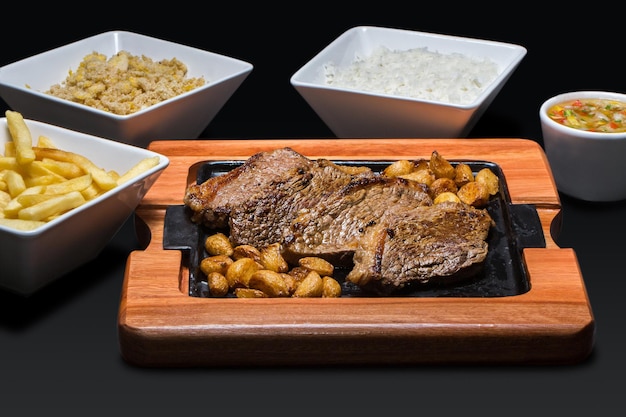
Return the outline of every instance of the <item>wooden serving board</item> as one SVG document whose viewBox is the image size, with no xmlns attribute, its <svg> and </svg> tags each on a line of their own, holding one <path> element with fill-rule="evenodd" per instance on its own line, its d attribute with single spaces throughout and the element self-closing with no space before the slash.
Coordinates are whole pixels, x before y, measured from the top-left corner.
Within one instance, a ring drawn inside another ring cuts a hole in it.
<svg viewBox="0 0 626 417">
<path fill-rule="evenodd" d="M 152 142 L 150 149 L 169 157 L 170 163 L 136 210 L 136 214 L 150 229 L 150 241 L 145 250 L 133 251 L 128 257 L 118 319 L 119 342 L 123 358 L 131 364 L 148 367 L 319 365 L 484 363 L 569 364 L 583 361 L 592 351 L 595 334 L 595 322 L 574 249 L 558 247 L 553 239 L 560 229 L 560 201 L 545 153 L 536 142 L 526 139 L 506 138 L 502 139 L 373 139 L 183 140 Z M 288 146 L 310 158 L 391 160 L 429 157 L 434 149 L 447 159 L 491 161 L 502 167 L 513 204 L 531 204 L 536 206 L 546 238 L 546 248 L 525 248 L 523 252 L 531 287 L 528 292 L 515 296 L 484 298 L 379 297 L 322 299 L 269 298 L 265 299 L 201 298 L 188 296 L 188 271 L 179 250 L 163 250 L 163 231 L 165 211 L 169 205 L 181 205 L 186 187 L 196 180 L 197 167 L 203 162 L 213 160 L 245 160 L 256 152 Z"/>
</svg>

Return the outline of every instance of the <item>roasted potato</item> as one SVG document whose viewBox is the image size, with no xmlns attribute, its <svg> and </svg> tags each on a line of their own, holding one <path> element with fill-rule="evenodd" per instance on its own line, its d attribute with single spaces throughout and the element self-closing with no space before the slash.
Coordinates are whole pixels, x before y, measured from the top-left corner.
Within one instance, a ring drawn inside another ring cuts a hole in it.
<svg viewBox="0 0 626 417">
<path fill-rule="evenodd" d="M 499 190 L 499 180 L 496 174 L 495 174 L 488 168 L 483 168 L 476 174 L 475 181 L 484 184 L 488 191 L 490 195 L 495 195 Z"/>
<path fill-rule="evenodd" d="M 323 282 L 322 297 L 325 298 L 332 298 L 341 297 L 342 291 L 341 286 L 338 281 L 333 278 L 329 276 L 325 276 L 321 278 Z"/>
<path fill-rule="evenodd" d="M 432 174 L 432 170 L 430 168 L 430 163 L 428 159 L 420 159 L 413 162 L 414 166 L 415 166 L 414 171 L 425 170 L 430 171 Z"/>
<path fill-rule="evenodd" d="M 436 150 L 432 152 L 431 157 L 429 162 L 429 166 L 437 178 L 449 178 L 454 179 L 456 174 L 455 169 L 449 161 L 443 157 L 442 157 Z"/>
<path fill-rule="evenodd" d="M 409 174 L 413 171 L 415 167 L 412 161 L 406 160 L 397 160 L 392 163 L 386 167 L 383 171 L 383 175 L 389 177 L 398 177 Z"/>
<path fill-rule="evenodd" d="M 293 295 L 298 285 L 298 283 L 295 278 L 291 275 L 287 273 L 280 273 L 288 289 L 289 295 Z"/>
<path fill-rule="evenodd" d="M 319 274 L 314 271 L 310 271 L 307 275 L 298 286 L 293 294 L 293 297 L 300 298 L 313 298 L 322 297 L 324 285 L 323 280 Z"/>
<path fill-rule="evenodd" d="M 250 258 L 242 258 L 233 262 L 228 268 L 225 275 L 229 284 L 229 288 L 233 289 L 239 287 L 248 287 L 249 280 L 252 275 L 261 268 L 257 262 Z"/>
<path fill-rule="evenodd" d="M 250 288 L 259 290 L 266 294 L 269 297 L 286 297 L 290 295 L 289 287 L 287 285 L 280 272 L 278 272 L 266 269 L 262 269 L 253 273 L 248 280 L 247 288 Z"/>
<path fill-rule="evenodd" d="M 251 245 L 239 245 L 233 248 L 232 259 L 237 260 L 243 258 L 251 258 L 260 263 L 261 257 L 261 252 L 255 247 Z"/>
<path fill-rule="evenodd" d="M 233 259 L 226 255 L 214 255 L 202 259 L 200 263 L 200 268 L 203 273 L 208 276 L 210 273 L 217 272 L 223 275 L 225 275 L 230 265 L 234 262 Z"/>
<path fill-rule="evenodd" d="M 431 171 L 427 169 L 419 169 L 407 174 L 401 175 L 399 177 L 407 180 L 412 181 L 430 186 L 434 182 L 436 178 L 435 174 Z"/>
<path fill-rule="evenodd" d="M 222 255 L 231 256 L 233 253 L 233 247 L 228 237 L 223 233 L 219 232 L 214 234 L 207 237 L 205 241 L 205 249 L 209 255 Z"/>
<path fill-rule="evenodd" d="M 461 202 L 461 201 L 459 197 L 456 193 L 452 192 L 443 192 L 439 194 L 438 194 L 433 201 L 433 204 L 439 204 L 443 202 Z"/>
<path fill-rule="evenodd" d="M 218 272 L 212 272 L 207 275 L 207 280 L 209 292 L 212 296 L 220 297 L 227 296 L 229 289 L 229 285 L 228 281 L 224 275 Z"/>
<path fill-rule="evenodd" d="M 289 265 L 283 257 L 281 251 L 281 243 L 275 243 L 263 248 L 260 252 L 260 258 L 259 263 L 266 269 L 277 272 L 287 272 L 289 269 Z"/>
<path fill-rule="evenodd" d="M 310 271 L 309 269 L 304 267 L 297 266 L 292 268 L 288 271 L 288 274 L 292 276 L 298 283 L 302 281 L 308 274 Z"/>
<path fill-rule="evenodd" d="M 436 198 L 440 194 L 444 192 L 456 193 L 458 191 L 458 187 L 453 179 L 445 177 L 435 179 L 429 187 L 429 193 L 432 198 Z"/>
<path fill-rule="evenodd" d="M 461 201 L 467 204 L 478 208 L 483 207 L 488 203 L 490 195 L 488 190 L 486 186 L 482 183 L 475 181 L 463 185 L 458 191 L 457 195 Z"/>
<path fill-rule="evenodd" d="M 469 182 L 474 181 L 474 176 L 472 170 L 470 166 L 464 163 L 460 163 L 455 166 L 455 175 L 454 180 L 457 186 L 460 187 L 464 185 Z"/>
<path fill-rule="evenodd" d="M 332 276 L 334 272 L 334 266 L 329 262 L 322 258 L 318 257 L 304 257 L 298 260 L 299 266 L 300 266 L 305 268 L 309 270 L 317 272 L 321 276 Z"/>
</svg>

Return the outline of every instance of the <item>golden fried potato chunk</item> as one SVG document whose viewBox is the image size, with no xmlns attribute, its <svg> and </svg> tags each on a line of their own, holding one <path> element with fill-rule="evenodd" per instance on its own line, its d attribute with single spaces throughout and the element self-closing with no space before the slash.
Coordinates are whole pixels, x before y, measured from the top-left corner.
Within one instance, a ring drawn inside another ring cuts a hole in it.
<svg viewBox="0 0 626 417">
<path fill-rule="evenodd" d="M 322 297 L 323 293 L 324 285 L 322 277 L 318 273 L 314 271 L 310 271 L 307 275 L 298 286 L 296 290 L 293 294 L 293 297 L 300 298 L 315 298 Z"/>
<path fill-rule="evenodd" d="M 329 262 L 322 258 L 318 257 L 303 257 L 298 260 L 299 266 L 303 267 L 316 272 L 321 276 L 332 276 L 334 272 L 334 266 Z"/>
<path fill-rule="evenodd" d="M 269 297 L 286 297 L 290 295 L 289 287 L 287 285 L 281 274 L 281 273 L 266 269 L 262 269 L 255 272 L 251 275 L 248 281 L 248 288 L 256 289 L 261 291 Z"/>
<path fill-rule="evenodd" d="M 484 207 L 488 203 L 490 195 L 488 189 L 484 184 L 479 182 L 474 181 L 464 185 L 458 190 L 457 195 L 461 201 L 469 205 L 476 207 Z"/>
<path fill-rule="evenodd" d="M 304 267 L 298 266 L 296 266 L 288 271 L 288 274 L 293 277 L 296 282 L 299 283 L 307 276 L 310 271 L 309 269 Z"/>
<path fill-rule="evenodd" d="M 458 188 L 454 180 L 446 177 L 441 177 L 443 178 L 438 178 L 434 181 L 433 181 L 429 187 L 429 193 L 431 198 L 435 198 L 440 194 L 444 192 L 457 193 Z"/>
<path fill-rule="evenodd" d="M 495 195 L 499 190 L 499 180 L 496 174 L 488 168 L 482 168 L 477 174 L 474 181 L 484 184 L 488 191 L 490 195 Z"/>
<path fill-rule="evenodd" d="M 225 275 L 229 284 L 229 288 L 233 289 L 239 287 L 248 287 L 249 280 L 252 275 L 261 268 L 257 262 L 250 258 L 242 258 L 233 262 L 228 268 Z"/>
<path fill-rule="evenodd" d="M 251 258 L 260 263 L 261 257 L 261 252 L 255 247 L 251 245 L 239 245 L 233 248 L 232 259 L 237 260 L 243 258 Z"/>
<path fill-rule="evenodd" d="M 325 298 L 334 298 L 341 297 L 342 291 L 341 286 L 337 280 L 329 276 L 325 276 L 321 278 L 323 282 L 322 297 Z"/>
<path fill-rule="evenodd" d="M 454 180 L 457 186 L 460 187 L 464 185 L 469 182 L 474 181 L 474 176 L 471 168 L 468 164 L 464 163 L 460 163 L 455 166 L 455 175 Z"/>
<path fill-rule="evenodd" d="M 207 280 L 209 291 L 212 296 L 219 297 L 223 297 L 227 295 L 229 290 L 229 286 L 228 281 L 224 275 L 218 272 L 212 272 L 207 275 Z"/>
<path fill-rule="evenodd" d="M 455 178 L 456 173 L 455 169 L 452 165 L 447 159 L 441 156 L 436 150 L 432 152 L 431 157 L 429 162 L 429 166 L 437 178 Z"/>
<path fill-rule="evenodd" d="M 203 273 L 208 276 L 210 273 L 216 272 L 225 275 L 228 268 L 234 261 L 229 256 L 223 255 L 213 255 L 202 259 L 200 263 L 200 268 Z"/>
<path fill-rule="evenodd" d="M 435 181 L 436 177 L 434 173 L 428 169 L 419 169 L 407 174 L 401 175 L 398 177 L 407 180 L 412 181 L 429 186 Z"/>
<path fill-rule="evenodd" d="M 283 257 L 281 251 L 281 243 L 275 243 L 270 245 L 269 245 L 260 251 L 260 256 L 259 263 L 266 269 L 277 272 L 287 272 L 289 269 L 289 265 Z"/>
<path fill-rule="evenodd" d="M 221 233 L 216 233 L 207 237 L 205 241 L 205 249 L 209 255 L 222 255 L 231 256 L 233 253 L 233 247 L 228 237 L 224 234 L 220 232 Z"/>
<path fill-rule="evenodd" d="M 399 177 L 411 173 L 414 169 L 414 165 L 412 161 L 406 160 L 397 160 L 392 163 L 383 170 L 383 175 L 389 177 Z"/>
<path fill-rule="evenodd" d="M 452 192 L 443 192 L 439 194 L 438 194 L 433 201 L 433 204 L 439 204 L 445 202 L 461 202 L 460 198 L 459 197 L 456 193 Z"/>
</svg>

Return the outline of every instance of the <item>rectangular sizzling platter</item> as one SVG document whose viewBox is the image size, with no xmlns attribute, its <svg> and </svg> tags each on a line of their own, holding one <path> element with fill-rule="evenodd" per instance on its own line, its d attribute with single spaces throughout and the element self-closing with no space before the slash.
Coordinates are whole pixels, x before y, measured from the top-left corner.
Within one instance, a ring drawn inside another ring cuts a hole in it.
<svg viewBox="0 0 626 417">
<path fill-rule="evenodd" d="M 462 162 L 470 166 L 474 175 L 483 168 L 488 168 L 499 178 L 500 184 L 499 193 L 493 196 L 486 207 L 495 223 L 490 233 L 488 241 L 490 250 L 482 270 L 471 278 L 455 284 L 422 286 L 402 292 L 401 296 L 425 297 L 493 297 L 519 295 L 528 291 L 530 287 L 526 269 L 521 257 L 522 249 L 528 247 L 546 247 L 541 224 L 533 205 L 512 205 L 502 171 L 498 165 L 485 161 L 450 161 L 453 165 Z M 206 238 L 217 230 L 198 226 L 190 221 L 190 211 L 183 205 L 167 207 L 164 226 L 163 248 L 174 250 L 183 250 L 184 261 L 189 269 L 189 295 L 199 297 L 210 297 L 206 277 L 200 270 L 200 262 L 207 254 L 203 245 Z M 221 175 L 241 165 L 243 161 L 209 161 L 199 166 L 197 174 L 197 182 L 202 183 L 212 177 Z M 373 296 L 346 282 L 342 279 L 347 272 L 344 268 L 336 268 L 334 275 L 342 285 L 342 296 Z M 351 160 L 349 161 L 332 161 L 340 165 L 359 166 L 367 166 L 375 172 L 380 172 L 394 161 L 373 161 Z"/>
<path fill-rule="evenodd" d="M 557 247 L 551 237 L 559 229 L 560 203 L 544 153 L 534 141 L 519 139 L 368 139 L 366 148 L 360 140 L 309 140 L 165 141 L 152 142 L 151 149 L 169 156 L 171 163 L 137 210 L 138 224 L 144 225 L 149 242 L 145 249 L 129 254 L 119 313 L 118 327 L 122 354 L 127 361 L 142 366 L 220 366 L 460 363 L 570 363 L 584 359 L 592 349 L 595 325 L 575 254 L 571 249 Z M 401 297 L 374 297 L 348 293 L 340 299 L 271 299 L 251 300 L 206 298 L 196 290 L 200 281 L 192 258 L 201 256 L 196 244 L 184 237 L 195 230 L 185 220 L 182 197 L 188 184 L 209 175 L 219 175 L 257 152 L 288 146 L 310 158 L 322 157 L 345 163 L 371 164 L 374 169 L 397 159 L 427 158 L 434 149 L 451 161 L 469 161 L 478 167 L 488 166 L 500 175 L 504 186 L 489 213 L 496 216 L 498 239 L 494 253 L 499 259 L 488 266 L 488 276 L 458 288 L 435 288 Z M 176 235 L 167 229 L 180 230 Z"/>
</svg>

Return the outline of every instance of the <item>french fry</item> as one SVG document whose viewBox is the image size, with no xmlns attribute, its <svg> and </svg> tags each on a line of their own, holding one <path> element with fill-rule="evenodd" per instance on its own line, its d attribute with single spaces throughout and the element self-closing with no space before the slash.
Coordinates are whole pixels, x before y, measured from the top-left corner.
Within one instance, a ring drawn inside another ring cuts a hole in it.
<svg viewBox="0 0 626 417">
<path fill-rule="evenodd" d="M 155 157 L 145 158 L 140 161 L 123 174 L 117 179 L 117 184 L 119 185 L 154 167 L 154 166 L 158 165 L 160 158 L 157 156 L 153 156 Z"/>
<path fill-rule="evenodd" d="M 15 145 L 16 157 L 18 164 L 23 165 L 27 164 L 35 160 L 35 153 L 32 148 L 32 136 L 25 122 L 21 113 L 15 111 L 7 110 L 5 114 L 9 131 Z"/>
<path fill-rule="evenodd" d="M 65 177 L 51 170 L 44 164 L 40 161 L 35 160 L 23 168 L 24 176 L 28 178 L 47 177 L 47 176 L 51 177 L 53 182 L 61 182 L 66 180 Z"/>
<path fill-rule="evenodd" d="M 37 147 L 48 148 L 56 149 L 57 147 L 51 139 L 45 136 L 41 135 L 40 135 L 37 142 Z"/>
<path fill-rule="evenodd" d="M 19 168 L 16 157 L 4 156 L 4 157 L 0 157 L 0 171 L 7 170 L 17 171 Z"/>
<path fill-rule="evenodd" d="M 63 195 L 56 196 L 32 206 L 21 209 L 18 213 L 18 218 L 24 220 L 32 220 L 45 221 L 47 218 L 61 214 L 79 206 L 87 202 L 79 191 L 73 191 Z"/>
<path fill-rule="evenodd" d="M 81 191 L 87 188 L 92 182 L 92 178 L 90 174 L 85 174 L 85 175 L 61 182 L 48 185 L 45 189 L 44 194 L 53 195 L 66 194 L 73 191 Z"/>
<path fill-rule="evenodd" d="M 36 186 L 27 188 L 21 193 L 17 196 L 13 197 L 10 201 L 5 204 L 3 208 L 3 213 L 4 217 L 9 218 L 16 218 L 19 212 L 23 207 L 19 200 L 20 196 L 29 195 L 38 195 L 42 193 L 45 187 L 42 186 Z"/>
<path fill-rule="evenodd" d="M 34 147 L 33 149 L 38 159 L 49 158 L 65 162 L 70 162 L 75 164 L 82 168 L 87 173 L 91 174 L 93 181 L 101 188 L 106 191 L 111 189 L 117 186 L 117 181 L 103 169 L 94 164 L 90 159 L 82 155 L 71 152 L 58 149 L 42 148 Z"/>
<path fill-rule="evenodd" d="M 58 177 L 54 175 L 42 175 L 34 177 L 29 177 L 25 178 L 25 182 L 27 187 L 31 187 L 35 186 L 46 185 L 54 184 L 59 182 Z"/>
<path fill-rule="evenodd" d="M 41 164 L 49 170 L 67 179 L 74 178 L 83 175 L 85 172 L 77 165 L 71 162 L 59 161 L 48 158 L 41 159 Z"/>
<path fill-rule="evenodd" d="M 26 189 L 26 185 L 23 177 L 19 172 L 10 170 L 5 170 L 3 176 L 3 180 L 6 182 L 9 193 L 12 197 L 14 197 L 20 194 Z"/>
<path fill-rule="evenodd" d="M 6 142 L 5 145 L 4 156 L 7 157 L 15 157 L 15 146 L 14 142 L 10 141 L 12 142 Z"/>
<path fill-rule="evenodd" d="M 97 197 L 103 193 L 103 191 L 96 185 L 92 182 L 89 186 L 82 190 L 81 189 L 81 193 L 86 200 L 88 201 L 93 199 Z"/>
<path fill-rule="evenodd" d="M 0 189 L 0 217 L 2 217 L 3 210 L 6 205 L 10 202 L 12 198 L 8 192 Z"/>
<path fill-rule="evenodd" d="M 21 194 L 14 199 L 21 205 L 20 209 L 34 205 L 46 200 L 53 198 L 56 195 L 40 194 Z"/>
</svg>

